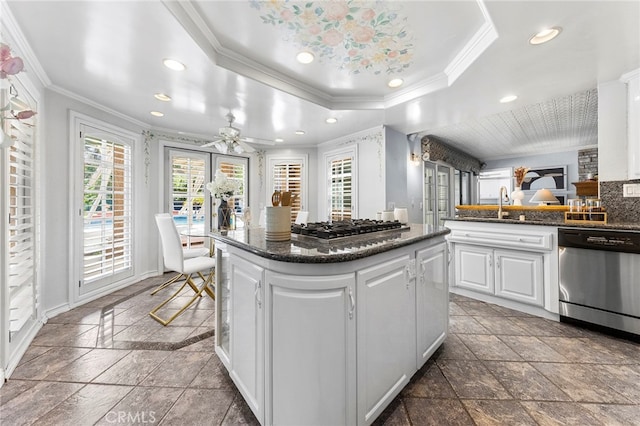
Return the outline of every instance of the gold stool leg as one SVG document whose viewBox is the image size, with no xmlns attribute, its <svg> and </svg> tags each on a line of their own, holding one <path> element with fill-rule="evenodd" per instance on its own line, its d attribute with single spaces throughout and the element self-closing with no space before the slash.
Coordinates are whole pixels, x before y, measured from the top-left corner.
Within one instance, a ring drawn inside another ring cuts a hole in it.
<svg viewBox="0 0 640 426">
<path fill-rule="evenodd" d="M 177 274 L 172 278 L 166 281 L 158 287 L 149 294 L 153 295 L 179 280 L 180 279 L 185 276 L 182 274 Z"/>
<path fill-rule="evenodd" d="M 149 314 L 152 318 L 159 322 L 164 326 L 168 325 L 170 323 L 188 308 L 196 300 L 200 297 L 202 297 L 202 292 L 206 292 L 215 301 L 215 295 L 209 285 L 211 283 L 213 272 L 211 272 L 206 279 L 199 273 L 198 274 L 203 277 L 203 283 L 201 288 L 198 288 L 191 278 L 191 274 L 187 275 L 185 282 L 176 292 L 163 302 L 152 309 Z M 180 292 L 184 289 L 186 285 L 188 285 L 197 292 L 181 309 L 166 320 L 162 319 L 157 315 L 157 311 L 160 309 L 172 300 L 176 298 Z"/>
</svg>

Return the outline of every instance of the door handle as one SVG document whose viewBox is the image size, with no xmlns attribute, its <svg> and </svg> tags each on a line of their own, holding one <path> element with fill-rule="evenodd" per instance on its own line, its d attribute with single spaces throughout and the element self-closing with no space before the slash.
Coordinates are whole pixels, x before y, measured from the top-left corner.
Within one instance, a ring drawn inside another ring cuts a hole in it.
<svg viewBox="0 0 640 426">
<path fill-rule="evenodd" d="M 261 308 L 262 307 L 261 292 L 261 281 L 260 279 L 257 283 L 256 288 L 254 295 L 258 306 L 258 308 Z"/>
<path fill-rule="evenodd" d="M 349 287 L 349 295 L 348 293 L 350 305 L 349 310 L 349 319 L 353 319 L 354 312 L 355 308 L 355 302 L 351 287 L 350 289 Z"/>
</svg>

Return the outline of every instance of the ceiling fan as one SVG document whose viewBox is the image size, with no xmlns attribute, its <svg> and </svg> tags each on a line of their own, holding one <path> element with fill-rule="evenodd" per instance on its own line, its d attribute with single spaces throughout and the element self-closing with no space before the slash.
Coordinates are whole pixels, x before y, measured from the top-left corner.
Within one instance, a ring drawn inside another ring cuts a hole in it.
<svg viewBox="0 0 640 426">
<path fill-rule="evenodd" d="M 240 129 L 233 127 L 233 123 L 235 120 L 235 116 L 230 112 L 226 114 L 226 118 L 229 124 L 227 126 L 219 128 L 218 134 L 219 138 L 213 141 L 203 144 L 202 147 L 214 146 L 220 153 L 226 154 L 230 152 L 239 154 L 245 152 L 251 153 L 256 150 L 247 143 L 254 143 L 270 145 L 274 145 L 274 142 L 265 140 L 260 140 L 256 138 L 240 137 Z"/>
</svg>

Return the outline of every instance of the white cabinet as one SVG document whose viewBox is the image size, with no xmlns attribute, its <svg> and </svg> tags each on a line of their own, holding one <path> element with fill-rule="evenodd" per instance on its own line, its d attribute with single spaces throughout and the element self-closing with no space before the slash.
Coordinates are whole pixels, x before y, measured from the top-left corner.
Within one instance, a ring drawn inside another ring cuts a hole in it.
<svg viewBox="0 0 640 426">
<path fill-rule="evenodd" d="M 640 68 L 622 76 L 621 80 L 627 84 L 627 127 L 628 149 L 628 178 L 631 180 L 640 179 Z"/>
<path fill-rule="evenodd" d="M 421 367 L 437 349 L 445 339 L 448 326 L 449 301 L 448 296 L 448 277 L 447 270 L 448 258 L 446 245 L 440 243 L 439 245 L 418 251 L 416 255 L 417 268 L 416 287 L 416 337 L 417 347 L 416 358 L 417 368 Z"/>
<path fill-rule="evenodd" d="M 451 229 L 451 233 L 447 238 L 451 245 L 453 256 L 451 291 L 467 296 L 521 310 L 534 314 L 549 317 L 548 313 L 558 314 L 558 264 L 556 228 L 536 225 L 517 224 L 505 222 L 498 223 L 457 220 L 447 221 L 446 226 Z"/>
<path fill-rule="evenodd" d="M 493 250 L 493 249 L 481 246 L 461 244 L 456 244 L 454 250 L 455 264 L 454 282 L 456 286 L 472 290 L 489 294 L 494 294 Z"/>
<path fill-rule="evenodd" d="M 543 306 L 544 301 L 543 296 L 543 257 L 541 254 L 512 250 L 508 251 L 502 250 L 496 250 L 494 253 L 496 270 L 495 273 L 495 293 L 497 296 L 539 306 Z"/>
<path fill-rule="evenodd" d="M 456 244 L 454 249 L 455 257 L 455 285 L 467 289 L 539 306 L 543 306 L 543 256 L 539 254 L 530 252 L 513 250 L 495 250 L 482 246 L 462 244 Z"/>
<path fill-rule="evenodd" d="M 230 328 L 231 332 L 230 347 L 230 375 L 249 406 L 260 421 L 264 418 L 264 320 L 263 292 L 264 269 L 248 261 L 237 256 L 231 256 L 229 262 L 229 273 L 231 286 L 230 299 Z"/>
<path fill-rule="evenodd" d="M 416 343 L 415 318 L 415 299 L 414 260 L 407 254 L 370 267 L 357 272 L 357 310 L 358 314 L 357 329 L 357 348 L 358 356 L 357 367 L 358 397 L 358 424 L 370 424 L 394 398 L 407 383 L 416 369 L 415 350 Z"/>
<path fill-rule="evenodd" d="M 266 302 L 268 306 L 267 329 L 271 331 L 267 338 L 267 385 L 270 390 L 267 403 L 266 424 L 291 425 L 297 424 L 314 425 L 356 425 L 356 358 L 355 281 L 354 274 L 315 276 L 300 276 L 267 272 Z"/>
</svg>

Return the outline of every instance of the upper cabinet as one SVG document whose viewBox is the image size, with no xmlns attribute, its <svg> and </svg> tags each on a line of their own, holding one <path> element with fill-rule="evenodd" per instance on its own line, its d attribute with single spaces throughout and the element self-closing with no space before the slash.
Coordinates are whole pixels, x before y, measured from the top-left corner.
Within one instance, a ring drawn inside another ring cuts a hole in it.
<svg viewBox="0 0 640 426">
<path fill-rule="evenodd" d="M 627 113 L 628 171 L 628 180 L 640 179 L 640 68 L 633 71 L 622 76 L 621 81 L 627 84 Z"/>
</svg>

